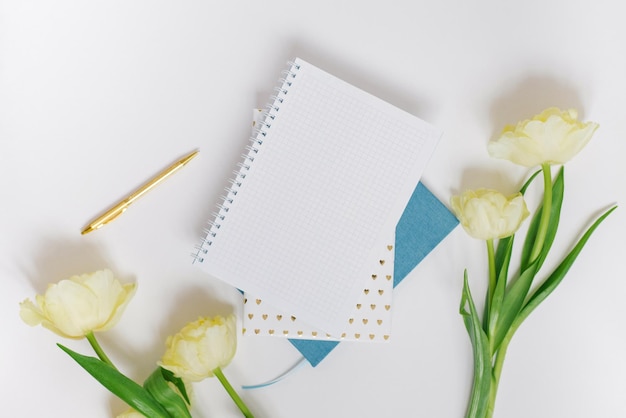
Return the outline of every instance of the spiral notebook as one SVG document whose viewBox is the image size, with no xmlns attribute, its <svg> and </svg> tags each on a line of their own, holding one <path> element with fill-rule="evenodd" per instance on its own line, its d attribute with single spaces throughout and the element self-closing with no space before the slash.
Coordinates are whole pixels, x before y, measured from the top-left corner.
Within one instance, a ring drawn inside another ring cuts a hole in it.
<svg viewBox="0 0 626 418">
<path fill-rule="evenodd" d="M 420 119 L 361 90 L 300 59 L 295 59 L 284 75 L 245 154 L 244 159 L 214 218 L 209 223 L 205 238 L 198 249 L 196 259 L 209 274 L 258 297 L 281 311 L 290 312 L 299 319 L 335 337 L 341 336 L 363 289 L 362 278 L 370 268 L 368 263 L 377 252 L 376 244 L 384 231 L 393 231 L 441 135 L 440 131 Z"/>
</svg>

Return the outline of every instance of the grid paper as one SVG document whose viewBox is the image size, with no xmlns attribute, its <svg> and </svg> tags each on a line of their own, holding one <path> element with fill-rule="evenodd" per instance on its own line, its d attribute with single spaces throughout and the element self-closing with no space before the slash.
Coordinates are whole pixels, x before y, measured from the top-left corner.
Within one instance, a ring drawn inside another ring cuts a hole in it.
<svg viewBox="0 0 626 418">
<path fill-rule="evenodd" d="M 212 228 L 205 244 L 202 267 L 212 275 L 261 298 L 266 302 L 332 335 L 339 336 L 362 290 L 361 277 L 367 273 L 368 257 L 381 231 L 393 230 L 441 134 L 423 121 L 332 76 L 302 60 L 296 59 L 291 71 L 295 76 L 284 83 L 269 112 L 272 117 L 267 119 L 267 128 L 255 138 L 258 148 L 239 188 L 227 198 L 232 200 L 220 214 L 224 219 Z"/>
<path fill-rule="evenodd" d="M 348 321 L 344 325 L 344 329 L 339 336 L 334 336 L 300 321 L 296 316 L 279 310 L 265 303 L 262 299 L 248 293 L 244 293 L 243 315 L 242 320 L 243 324 L 242 331 L 244 336 L 264 336 L 295 339 L 304 339 L 325 341 L 389 342 L 391 334 L 392 304 L 394 266 L 394 250 L 395 234 L 393 230 L 381 235 L 368 261 L 368 275 L 361 279 L 361 291 L 358 301 L 352 308 L 352 313 Z"/>
</svg>

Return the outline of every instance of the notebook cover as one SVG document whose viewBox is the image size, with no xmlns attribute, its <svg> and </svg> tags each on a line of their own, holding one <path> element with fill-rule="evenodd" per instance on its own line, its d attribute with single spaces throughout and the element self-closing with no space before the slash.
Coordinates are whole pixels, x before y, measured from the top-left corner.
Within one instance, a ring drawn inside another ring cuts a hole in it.
<svg viewBox="0 0 626 418">
<path fill-rule="evenodd" d="M 459 224 L 457 218 L 420 182 L 414 191 L 396 227 L 394 273 L 394 288 Z M 293 346 L 300 351 L 313 367 L 317 366 L 339 343 L 334 341 L 306 340 L 289 339 Z"/>
</svg>

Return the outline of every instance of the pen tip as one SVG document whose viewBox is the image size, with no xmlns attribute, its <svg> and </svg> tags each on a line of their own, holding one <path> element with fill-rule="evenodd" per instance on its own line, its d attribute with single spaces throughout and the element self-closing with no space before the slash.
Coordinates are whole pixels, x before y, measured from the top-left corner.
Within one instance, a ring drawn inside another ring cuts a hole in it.
<svg viewBox="0 0 626 418">
<path fill-rule="evenodd" d="M 81 231 L 81 235 L 84 235 L 94 230 L 95 229 L 90 226 L 87 227 Z"/>
<path fill-rule="evenodd" d="M 199 153 L 199 150 L 195 150 L 181 160 L 182 165 L 186 164 L 192 159 Z"/>
</svg>

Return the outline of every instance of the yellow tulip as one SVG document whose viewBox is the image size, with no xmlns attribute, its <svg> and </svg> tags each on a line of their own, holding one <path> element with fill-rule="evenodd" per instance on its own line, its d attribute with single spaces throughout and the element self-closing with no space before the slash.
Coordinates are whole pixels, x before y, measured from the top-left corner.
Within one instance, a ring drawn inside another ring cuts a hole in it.
<svg viewBox="0 0 626 418">
<path fill-rule="evenodd" d="M 533 167 L 544 164 L 564 164 L 576 155 L 589 141 L 599 125 L 593 122 L 584 123 L 577 120 L 577 112 L 573 109 L 562 111 L 557 108 L 549 108 L 529 120 L 521 121 L 515 126 L 509 126 L 505 127 L 500 137 L 488 143 L 488 152 L 492 157 L 509 160 L 513 163 L 527 167 Z"/>
<path fill-rule="evenodd" d="M 25 323 L 32 326 L 41 325 L 63 337 L 78 339 L 84 337 L 93 332 L 104 331 L 114 326 L 118 321 L 136 289 L 136 284 L 123 284 L 118 281 L 110 270 L 101 270 L 93 273 L 74 276 L 54 284 L 49 285 L 44 295 L 36 295 L 36 304 L 27 299 L 20 304 L 20 316 Z"/>
<path fill-rule="evenodd" d="M 522 195 L 518 193 L 508 197 L 495 190 L 479 189 L 466 191 L 461 195 L 452 197 L 450 202 L 453 211 L 468 234 L 473 237 L 484 240 L 503 238 L 514 234 L 520 226 L 523 221 L 529 214 L 527 207 Z"/>
<path fill-rule="evenodd" d="M 159 365 L 164 368 L 169 370 L 179 377 L 194 382 L 200 381 L 215 374 L 215 369 L 226 367 L 235 355 L 237 342 L 236 327 L 236 319 L 233 314 L 227 317 L 217 316 L 213 318 L 200 318 L 196 321 L 188 324 L 178 333 L 169 337 L 166 342 L 167 349 Z"/>
</svg>

